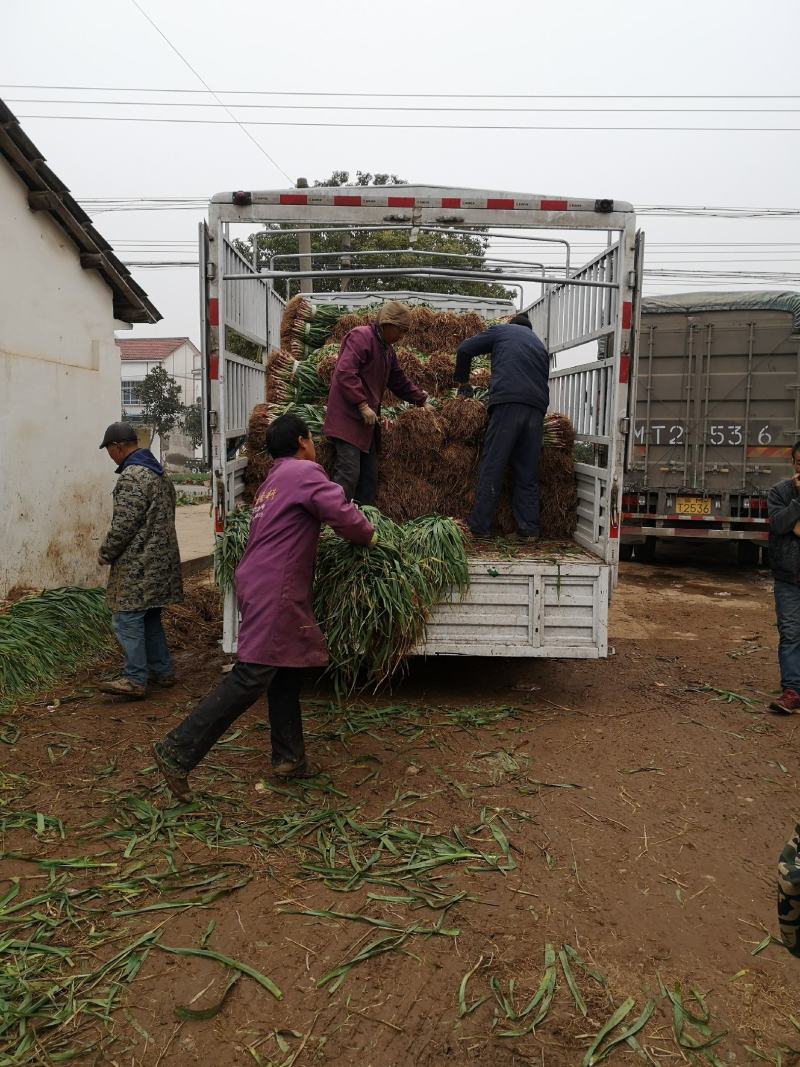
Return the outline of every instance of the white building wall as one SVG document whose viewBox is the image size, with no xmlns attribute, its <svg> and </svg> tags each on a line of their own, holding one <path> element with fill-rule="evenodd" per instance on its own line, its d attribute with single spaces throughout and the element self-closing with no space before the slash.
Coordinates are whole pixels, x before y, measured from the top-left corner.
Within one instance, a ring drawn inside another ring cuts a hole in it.
<svg viewBox="0 0 800 1067">
<path fill-rule="evenodd" d="M 162 361 L 166 372 L 175 379 L 181 390 L 182 403 L 190 406 L 200 398 L 200 355 L 189 343 L 184 343 Z M 153 368 L 162 362 L 157 360 L 138 360 L 126 359 L 121 361 L 121 382 L 141 382 Z M 165 448 L 166 452 L 179 454 L 189 457 L 198 457 L 202 455 L 202 448 L 193 449 L 189 440 L 179 428 L 170 435 L 169 441 Z M 137 417 L 141 415 L 142 407 L 138 404 L 121 402 L 121 409 L 125 416 Z M 161 442 L 159 435 L 155 435 L 150 446 L 156 456 L 160 456 Z"/>
<path fill-rule="evenodd" d="M 112 292 L 95 272 L 81 269 L 76 248 L 45 212 L 32 213 L 27 206 L 27 190 L 10 169 L 0 160 L 0 440 L 0 598 L 15 588 L 104 584 L 106 571 L 96 564 L 97 552 L 110 520 L 115 475 L 107 454 L 97 449 L 106 425 L 119 418 L 120 378 L 118 349 L 114 346 Z"/>
<path fill-rule="evenodd" d="M 180 385 L 184 404 L 189 405 L 195 402 L 199 397 L 200 379 L 194 374 L 195 368 L 199 369 L 199 356 L 189 344 L 185 343 L 168 356 L 163 365 L 167 371 Z"/>
</svg>

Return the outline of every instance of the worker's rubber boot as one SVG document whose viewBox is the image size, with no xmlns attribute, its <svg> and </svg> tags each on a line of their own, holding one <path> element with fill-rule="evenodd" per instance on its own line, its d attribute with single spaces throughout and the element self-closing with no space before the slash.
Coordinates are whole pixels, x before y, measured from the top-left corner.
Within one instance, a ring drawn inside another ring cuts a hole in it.
<svg viewBox="0 0 800 1067">
<path fill-rule="evenodd" d="M 124 676 L 97 683 L 97 688 L 101 691 L 112 695 L 121 696 L 136 700 L 142 699 L 147 696 L 147 686 L 142 684 L 136 683 Z"/>
<path fill-rule="evenodd" d="M 188 772 L 179 765 L 162 741 L 156 741 L 152 747 L 157 765 L 169 789 L 176 798 L 184 802 L 189 802 L 193 799 L 188 781 Z"/>
<path fill-rule="evenodd" d="M 155 675 L 151 674 L 149 678 L 149 683 L 159 688 L 172 688 L 177 684 L 177 680 L 174 674 L 170 673 L 171 674 L 159 675 Z"/>
<path fill-rule="evenodd" d="M 317 765 L 305 759 L 297 762 L 283 762 L 272 765 L 272 773 L 275 778 L 282 781 L 286 780 L 310 778 L 317 776 L 321 773 L 321 768 Z"/>
</svg>

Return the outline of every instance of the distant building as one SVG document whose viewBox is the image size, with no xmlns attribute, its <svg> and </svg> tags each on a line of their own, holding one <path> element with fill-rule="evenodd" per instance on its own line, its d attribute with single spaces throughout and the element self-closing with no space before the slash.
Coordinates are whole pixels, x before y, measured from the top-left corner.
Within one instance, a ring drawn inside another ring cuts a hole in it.
<svg viewBox="0 0 800 1067">
<path fill-rule="evenodd" d="M 120 351 L 121 385 L 121 408 L 123 418 L 137 425 L 142 421 L 142 407 L 136 396 L 136 387 L 155 366 L 162 365 L 167 373 L 175 379 L 181 390 L 183 405 L 190 406 L 201 399 L 201 353 L 188 337 L 160 338 L 118 339 L 117 343 Z M 163 443 L 166 455 L 177 461 L 179 457 L 189 458 L 201 455 L 203 449 L 195 449 L 181 430 L 176 429 L 169 436 L 168 441 Z M 150 446 L 157 455 L 162 444 L 157 435 Z M 143 426 L 140 440 L 145 444 L 149 443 L 149 434 Z"/>
<path fill-rule="evenodd" d="M 0 599 L 14 589 L 101 584 L 105 573 L 97 564 L 97 552 L 110 518 L 115 476 L 108 455 L 98 449 L 105 427 L 119 418 L 119 358 L 113 333 L 135 323 L 156 323 L 161 315 L 44 160 L 44 154 L 26 136 L 13 113 L 0 101 L 0 418 Z"/>
</svg>

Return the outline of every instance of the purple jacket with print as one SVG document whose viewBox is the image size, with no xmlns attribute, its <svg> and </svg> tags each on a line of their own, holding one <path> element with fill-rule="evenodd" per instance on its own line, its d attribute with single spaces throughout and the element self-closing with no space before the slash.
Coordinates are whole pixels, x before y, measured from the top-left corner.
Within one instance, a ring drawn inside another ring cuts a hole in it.
<svg viewBox="0 0 800 1067">
<path fill-rule="evenodd" d="M 327 647 L 312 610 L 312 587 L 315 556 L 322 523 L 328 523 L 338 535 L 357 544 L 368 545 L 375 529 L 360 511 L 346 500 L 342 488 L 329 480 L 322 467 L 314 462 L 285 457 L 276 461 L 255 496 L 247 548 L 236 570 L 235 579 L 241 617 L 237 655 L 241 662 L 283 667 L 322 666 L 328 662 Z"/>
</svg>

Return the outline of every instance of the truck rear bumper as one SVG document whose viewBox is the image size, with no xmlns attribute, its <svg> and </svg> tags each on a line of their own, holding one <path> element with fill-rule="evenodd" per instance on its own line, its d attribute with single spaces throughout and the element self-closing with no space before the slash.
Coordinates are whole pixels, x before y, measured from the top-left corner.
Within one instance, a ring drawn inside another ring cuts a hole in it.
<svg viewBox="0 0 800 1067">
<path fill-rule="evenodd" d="M 690 523 L 669 527 L 663 526 L 637 525 L 624 523 L 622 527 L 622 543 L 640 543 L 648 537 L 690 540 L 709 539 L 723 541 L 749 541 L 765 544 L 768 540 L 768 531 L 762 528 L 742 530 L 707 528 L 700 524 Z"/>
</svg>

